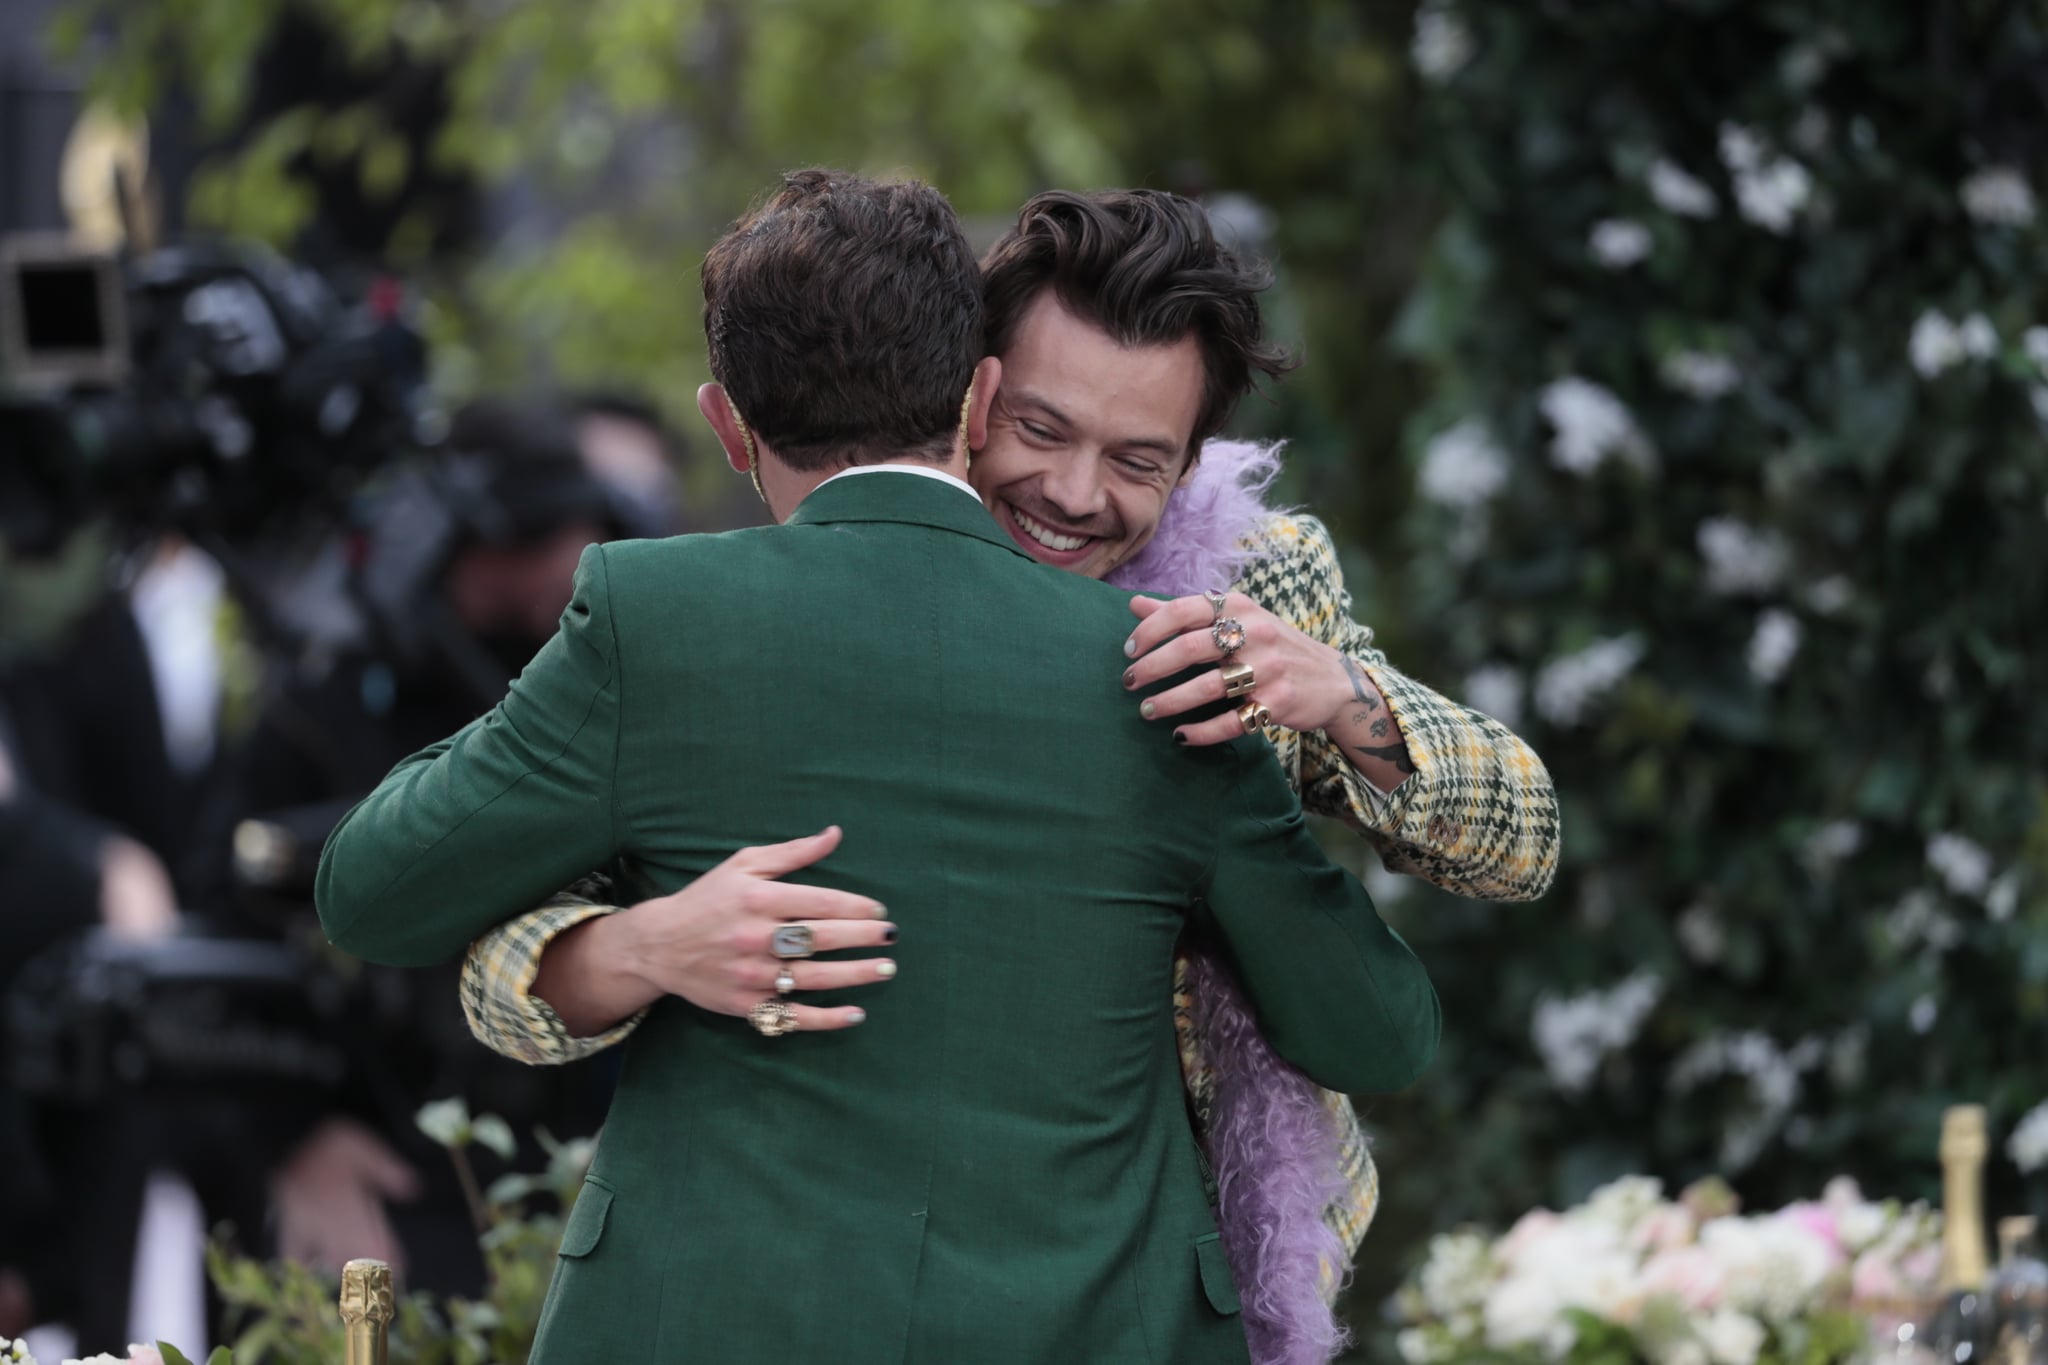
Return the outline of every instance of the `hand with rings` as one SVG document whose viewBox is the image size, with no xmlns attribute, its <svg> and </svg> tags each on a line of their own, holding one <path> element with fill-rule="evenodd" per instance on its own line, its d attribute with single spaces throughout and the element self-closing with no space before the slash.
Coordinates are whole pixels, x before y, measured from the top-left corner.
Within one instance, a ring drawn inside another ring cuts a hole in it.
<svg viewBox="0 0 2048 1365">
<path fill-rule="evenodd" d="M 743 849 L 676 893 L 577 925 L 550 944 L 531 992 L 553 1006 L 579 1037 L 600 1031 L 664 995 L 677 995 L 711 1012 L 748 1018 L 764 1034 L 841 1029 L 863 1022 L 866 1011 L 856 1006 L 813 1007 L 785 998 L 794 994 L 844 989 L 887 981 L 896 975 L 896 963 L 888 957 L 826 962 L 809 960 L 815 954 L 893 944 L 898 930 L 873 898 L 777 880 L 823 859 L 839 845 L 843 832 L 835 825 L 816 835 L 784 843 Z M 624 979 L 628 995 L 613 986 L 601 999 L 592 992 Z"/>
<path fill-rule="evenodd" d="M 1219 744 L 1273 725 L 1306 732 L 1321 729 L 1341 714 L 1354 695 L 1343 655 L 1239 594 L 1211 593 L 1165 601 L 1135 596 L 1129 605 L 1141 622 L 1125 644 L 1125 654 L 1136 660 L 1123 674 L 1126 688 L 1136 691 L 1205 664 L 1217 665 L 1141 703 L 1140 711 L 1148 719 L 1166 719 L 1225 700 L 1235 709 L 1174 730 L 1175 742 L 1193 745 Z"/>
</svg>

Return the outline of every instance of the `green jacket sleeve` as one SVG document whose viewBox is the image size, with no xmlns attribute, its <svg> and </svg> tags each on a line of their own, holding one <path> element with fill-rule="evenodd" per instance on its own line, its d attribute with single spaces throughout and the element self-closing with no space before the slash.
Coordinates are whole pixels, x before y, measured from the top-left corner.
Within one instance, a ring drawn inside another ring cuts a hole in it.
<svg viewBox="0 0 2048 1365">
<path fill-rule="evenodd" d="M 1362 884 L 1330 862 L 1313 837 L 1274 759 L 1261 746 L 1248 753 L 1218 839 L 1216 857 L 1206 876 L 1200 914 L 1239 974 L 1266 1036 L 1280 1055 L 1327 1089 L 1349 1094 L 1396 1091 L 1415 1080 L 1434 1057 L 1442 1023 L 1438 1000 L 1425 970 L 1408 945 L 1381 920 Z"/>
<path fill-rule="evenodd" d="M 592 546 L 581 557 L 572 598 L 558 630 L 497 707 L 450 738 L 401 762 L 338 826 L 322 852 L 315 897 L 325 932 L 338 947 L 368 960 L 405 967 L 451 958 L 487 929 L 526 910 L 614 855 L 617 845 L 613 783 L 619 730 L 620 672 L 602 547 Z"/>
</svg>

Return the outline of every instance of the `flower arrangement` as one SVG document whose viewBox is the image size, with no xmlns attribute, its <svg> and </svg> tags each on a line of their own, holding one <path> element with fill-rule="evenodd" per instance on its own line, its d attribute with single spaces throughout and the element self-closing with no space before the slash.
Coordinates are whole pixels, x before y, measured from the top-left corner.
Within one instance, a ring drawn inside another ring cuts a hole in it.
<svg viewBox="0 0 2048 1365">
<path fill-rule="evenodd" d="M 125 1355 L 117 1356 L 103 1352 L 89 1357 L 66 1359 L 61 1365 L 192 1365 L 185 1356 L 167 1344 L 130 1344 Z M 35 1357 L 30 1355 L 24 1342 L 0 1337 L 0 1365 L 38 1365 Z M 205 1365 L 233 1365 L 232 1354 L 223 1346 L 216 1349 L 208 1359 Z"/>
<path fill-rule="evenodd" d="M 1857 1356 L 1869 1340 L 1871 1321 L 1931 1297 L 1940 1265 L 1940 1218 L 1923 1205 L 1866 1201 L 1853 1180 L 1831 1181 L 1821 1199 L 1758 1215 L 1740 1215 L 1733 1192 L 1718 1179 L 1695 1184 L 1675 1201 L 1664 1199 L 1660 1181 L 1629 1176 L 1596 1190 L 1586 1203 L 1564 1213 L 1533 1210 L 1498 1240 L 1467 1229 L 1435 1237 L 1420 1268 L 1397 1295 L 1399 1353 L 1411 1365 L 1438 1365 L 1475 1360 L 1615 1365 L 1831 1365 Z"/>
</svg>

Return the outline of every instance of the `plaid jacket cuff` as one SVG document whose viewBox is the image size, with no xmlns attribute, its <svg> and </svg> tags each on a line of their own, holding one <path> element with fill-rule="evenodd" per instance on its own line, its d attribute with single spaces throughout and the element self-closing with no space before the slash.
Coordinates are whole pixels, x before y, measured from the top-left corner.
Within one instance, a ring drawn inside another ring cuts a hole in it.
<svg viewBox="0 0 2048 1365">
<path fill-rule="evenodd" d="M 590 919 L 614 912 L 621 907 L 595 904 L 562 895 L 545 906 L 503 924 L 472 943 L 464 961 L 460 986 L 461 1002 L 472 1033 L 483 1044 L 499 1054 L 532 1065 L 559 1065 L 591 1056 L 625 1040 L 645 1017 L 645 1010 L 599 1035 L 575 1037 L 552 1007 L 530 993 L 545 949 L 557 935 Z"/>
</svg>

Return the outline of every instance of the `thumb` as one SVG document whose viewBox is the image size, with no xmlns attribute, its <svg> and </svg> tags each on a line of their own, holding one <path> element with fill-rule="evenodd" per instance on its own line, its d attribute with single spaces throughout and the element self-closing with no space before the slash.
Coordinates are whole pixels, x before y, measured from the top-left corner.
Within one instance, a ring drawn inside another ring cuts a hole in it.
<svg viewBox="0 0 2048 1365">
<path fill-rule="evenodd" d="M 749 848 L 736 855 L 733 861 L 752 875 L 769 878 L 777 878 L 818 862 L 835 850 L 841 842 L 843 832 L 839 826 L 832 825 L 817 834 L 785 842 Z"/>
</svg>

